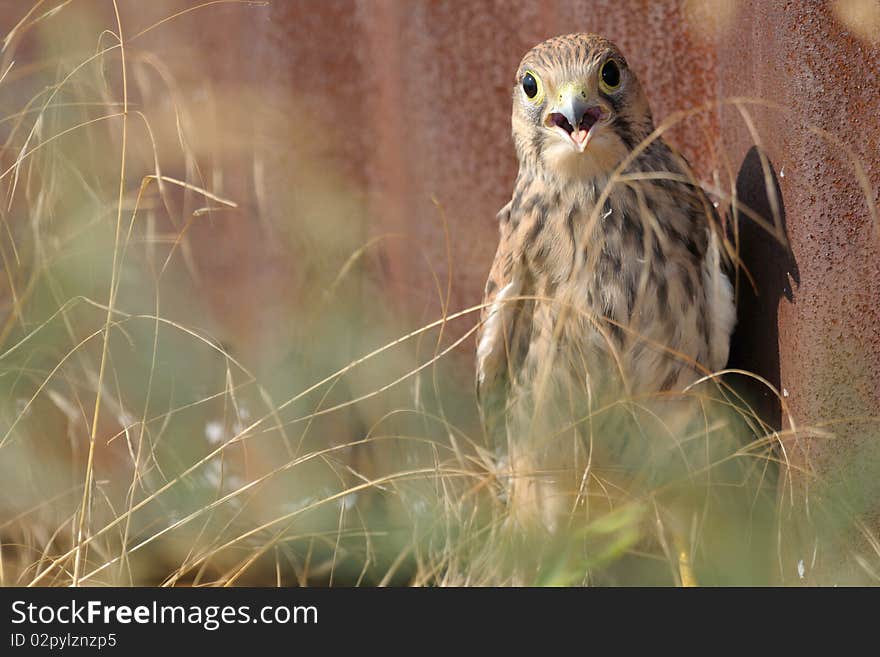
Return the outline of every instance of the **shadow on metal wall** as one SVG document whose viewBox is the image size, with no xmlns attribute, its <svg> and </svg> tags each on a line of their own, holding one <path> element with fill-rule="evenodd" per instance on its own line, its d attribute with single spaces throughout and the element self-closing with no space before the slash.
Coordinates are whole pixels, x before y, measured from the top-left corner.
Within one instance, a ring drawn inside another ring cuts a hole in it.
<svg viewBox="0 0 880 657">
<path fill-rule="evenodd" d="M 745 274 L 738 269 L 737 325 L 731 340 L 729 367 L 748 371 L 763 377 L 781 392 L 778 317 L 779 305 L 783 297 L 789 302 L 794 301 L 789 275 L 796 285 L 800 284 L 799 268 L 789 245 L 784 203 L 776 172 L 769 158 L 765 157 L 772 182 L 772 190 L 778 203 L 778 225 L 784 237 L 784 243 L 776 239 L 754 221 L 739 212 L 738 217 L 739 250 L 742 263 L 754 279 L 754 287 Z M 770 225 L 775 224 L 773 207 L 758 147 L 753 146 L 746 154 L 739 168 L 736 183 L 736 192 L 739 203 L 754 211 Z M 744 391 L 752 405 L 766 423 L 777 430 L 781 425 L 781 408 L 778 399 L 766 386 L 751 378 L 743 378 Z"/>
</svg>

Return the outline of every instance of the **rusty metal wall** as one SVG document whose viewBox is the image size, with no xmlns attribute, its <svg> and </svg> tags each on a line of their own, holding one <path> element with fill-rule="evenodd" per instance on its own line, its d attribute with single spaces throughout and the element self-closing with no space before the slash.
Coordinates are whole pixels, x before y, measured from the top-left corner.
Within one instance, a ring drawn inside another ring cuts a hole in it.
<svg viewBox="0 0 880 657">
<path fill-rule="evenodd" d="M 446 260 L 440 214 L 432 199 L 445 211 L 454 245 L 454 307 L 477 302 L 496 243 L 495 213 L 508 200 L 516 167 L 509 135 L 509 98 L 514 70 L 523 53 L 534 44 L 556 33 L 594 30 L 617 40 L 643 79 L 657 117 L 713 99 L 717 88 L 715 56 L 704 20 L 678 2 L 444 2 L 367 0 L 356 2 L 278 2 L 269 9 L 256 52 L 260 74 L 301 94 L 305 119 L 328 128 L 328 135 L 340 140 L 331 147 L 333 163 L 366 184 L 376 232 L 403 232 L 409 237 L 387 246 L 394 285 L 411 308 L 427 304 L 438 307 L 424 258 L 444 277 Z M 674 140 L 703 172 L 713 166 L 718 117 L 710 111 L 675 132 Z"/>
<path fill-rule="evenodd" d="M 797 271 L 758 271 L 765 298 L 777 294 L 780 373 L 762 372 L 785 389 L 791 412 L 801 424 L 880 409 L 880 261 L 868 203 L 853 168 L 853 158 L 860 160 L 870 185 L 880 182 L 878 131 L 880 53 L 870 22 L 855 34 L 839 11 L 828 2 L 624 2 L 602 1 L 511 2 L 339 1 L 274 3 L 258 26 L 260 37 L 252 53 L 255 72 L 302 98 L 302 119 L 333 136 L 326 153 L 337 167 L 365 186 L 376 233 L 401 232 L 408 238 L 387 243 L 390 283 L 408 308 L 438 307 L 426 261 L 445 275 L 445 246 L 438 202 L 449 222 L 453 249 L 454 308 L 476 304 L 496 239 L 495 213 L 507 200 L 515 169 L 508 124 L 510 77 L 523 51 L 553 33 L 599 31 L 618 43 L 643 81 L 658 121 L 675 111 L 741 96 L 768 100 L 780 106 L 746 105 L 757 134 L 752 134 L 736 108 L 703 111 L 671 132 L 669 139 L 689 158 L 704 181 L 748 182 L 750 149 L 761 144 L 778 176 Z M 762 358 L 752 358 L 758 371 L 775 347 L 754 344 Z M 809 128 L 829 130 L 841 143 L 822 138 Z M 758 236 L 755 249 L 767 248 Z"/>
<path fill-rule="evenodd" d="M 750 96 L 779 102 L 781 108 L 750 106 L 750 112 L 779 184 L 793 260 L 778 255 L 763 271 L 764 309 L 778 315 L 778 380 L 792 416 L 802 428 L 831 420 L 835 438 L 791 441 L 794 458 L 808 451 L 821 472 L 842 468 L 847 477 L 876 481 L 876 424 L 840 419 L 877 416 L 880 409 L 880 229 L 871 218 L 870 205 L 877 206 L 880 177 L 880 58 L 876 13 L 850 25 L 839 4 L 820 2 L 742 2 L 737 9 L 734 22 L 718 49 L 719 97 Z M 754 173 L 756 158 L 746 158 L 755 140 L 733 111 L 725 109 L 722 136 L 728 155 L 740 164 L 741 193 L 754 196 L 763 179 L 746 182 Z M 830 132 L 832 138 L 817 132 L 816 128 Z M 863 168 L 861 185 L 856 163 Z M 776 345 L 766 344 L 769 353 Z"/>
<path fill-rule="evenodd" d="M 869 214 L 880 184 L 880 15 L 875 2 L 781 2 L 557 0 L 553 1 L 302 0 L 255 8 L 219 7 L 212 9 L 212 30 L 200 29 L 204 14 L 184 16 L 166 29 L 165 46 L 178 43 L 184 34 L 198 52 L 213 54 L 204 64 L 210 84 L 247 80 L 257 97 L 248 111 L 260 172 L 239 163 L 242 181 L 225 181 L 259 207 L 271 209 L 276 190 L 308 196 L 310 185 L 297 174 L 303 164 L 294 157 L 307 144 L 313 160 L 346 183 L 362 205 L 361 221 L 372 235 L 401 235 L 381 243 L 384 282 L 402 316 L 435 317 L 441 308 L 432 269 L 445 281 L 447 263 L 443 219 L 448 222 L 452 251 L 453 309 L 476 304 L 496 243 L 495 212 L 506 202 L 516 169 L 509 131 L 509 96 L 514 68 L 525 49 L 550 35 L 576 31 L 600 32 L 617 42 L 644 83 L 657 121 L 673 112 L 745 96 L 773 102 L 745 104 L 754 132 L 736 107 L 710 107 L 674 129 L 668 137 L 689 159 L 704 182 L 717 182 L 770 214 L 757 145 L 766 153 L 779 188 L 792 253 L 771 246 L 762 232 L 744 234 L 745 259 L 755 270 L 760 293 L 744 301 L 736 363 L 750 367 L 778 386 L 798 427 L 844 417 L 880 415 L 880 263 L 877 228 Z M 249 259 L 252 264 L 238 267 L 236 288 L 294 295 L 299 275 L 289 263 L 271 260 L 272 236 L 243 224 L 226 224 L 201 234 L 204 265 L 227 273 L 230 259 Z M 792 443 L 793 458 L 809 444 L 820 468 L 829 468 L 875 438 L 861 423 L 837 425 L 838 439 Z M 261 303 L 254 302 L 253 313 L 239 313 L 243 321 L 261 323 Z M 834 139 L 824 137 L 811 128 L 829 131 Z"/>
</svg>

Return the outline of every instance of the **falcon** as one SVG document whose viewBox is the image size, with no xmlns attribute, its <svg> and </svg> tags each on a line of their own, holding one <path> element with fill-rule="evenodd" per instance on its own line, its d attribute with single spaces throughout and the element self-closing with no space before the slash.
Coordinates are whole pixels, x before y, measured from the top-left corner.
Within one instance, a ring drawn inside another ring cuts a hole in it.
<svg viewBox="0 0 880 657">
<path fill-rule="evenodd" d="M 518 68 L 512 95 L 512 134 L 519 166 L 511 199 L 498 214 L 500 239 L 487 281 L 476 355 L 477 391 L 487 434 L 499 440 L 509 472 L 508 503 L 512 517 L 526 525 L 553 528 L 584 501 L 584 485 L 596 462 L 628 462 L 635 441 L 638 455 L 656 438 L 597 424 L 604 410 L 623 399 L 656 418 L 691 383 L 726 364 L 735 315 L 732 287 L 726 274 L 722 236 L 714 208 L 685 161 L 657 135 L 645 93 L 619 49 L 607 39 L 591 34 L 573 34 L 549 39 L 527 52 Z"/>
</svg>

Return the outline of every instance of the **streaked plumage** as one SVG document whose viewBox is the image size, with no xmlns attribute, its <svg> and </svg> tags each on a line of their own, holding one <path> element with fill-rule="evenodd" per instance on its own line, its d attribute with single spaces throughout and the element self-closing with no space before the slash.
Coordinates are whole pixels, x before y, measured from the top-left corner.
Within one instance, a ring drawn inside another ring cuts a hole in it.
<svg viewBox="0 0 880 657">
<path fill-rule="evenodd" d="M 621 397 L 630 399 L 680 391 L 700 375 L 724 367 L 735 316 L 731 286 L 724 272 L 714 209 L 682 159 L 659 138 L 645 142 L 654 130 L 651 112 L 639 82 L 616 47 L 597 35 L 576 34 L 553 38 L 528 51 L 519 66 L 513 91 L 512 133 L 520 166 L 511 200 L 499 213 L 500 241 L 486 286 L 482 326 L 477 345 L 477 388 L 489 433 L 505 434 L 514 480 L 511 505 L 537 507 L 549 525 L 562 505 L 547 502 L 564 478 L 558 473 L 566 469 L 574 485 L 596 448 L 586 436 L 585 421 L 590 411 Z M 628 157 L 621 178 L 608 185 L 613 173 Z"/>
</svg>

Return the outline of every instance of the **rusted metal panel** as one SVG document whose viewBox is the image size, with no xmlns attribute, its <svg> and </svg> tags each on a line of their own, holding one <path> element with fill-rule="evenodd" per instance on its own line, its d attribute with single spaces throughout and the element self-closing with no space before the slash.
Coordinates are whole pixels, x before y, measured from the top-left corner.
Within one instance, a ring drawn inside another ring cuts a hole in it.
<svg viewBox="0 0 880 657">
<path fill-rule="evenodd" d="M 800 426 L 857 416 L 876 415 L 880 404 L 880 258 L 877 228 L 872 222 L 868 206 L 877 204 L 876 188 L 880 182 L 880 49 L 848 31 L 825 2 L 772 3 L 742 2 L 734 25 L 720 45 L 718 59 L 719 97 L 748 96 L 774 101 L 779 107 L 749 106 L 760 140 L 778 176 L 793 255 L 801 276 L 793 291 L 793 302 L 779 300 L 779 359 L 783 391 L 792 414 Z M 807 440 L 819 468 L 852 452 L 863 439 L 877 439 L 862 423 L 841 426 L 836 440 Z M 733 162 L 742 163 L 755 141 L 734 109 L 726 109 L 722 135 Z M 875 190 L 867 196 L 855 169 L 857 163 L 864 168 L 865 179 Z M 830 138 L 816 132 L 813 127 L 832 133 Z"/>
<path fill-rule="evenodd" d="M 257 54 L 260 76 L 286 86 L 291 94 L 303 100 L 301 121 L 324 126 L 334 138 L 331 158 L 366 184 L 375 233 L 404 232 L 406 239 L 388 242 L 387 255 L 399 301 L 419 315 L 428 306 L 433 314 L 440 310 L 430 266 L 445 280 L 446 258 L 440 207 L 449 223 L 453 244 L 454 307 L 477 303 L 496 241 L 495 213 L 508 200 L 516 167 L 509 131 L 510 95 L 513 73 L 522 54 L 535 43 L 559 32 L 601 31 L 618 42 L 645 83 L 657 117 L 712 100 L 716 87 L 714 54 L 702 23 L 681 3 L 555 2 L 365 2 L 277 3 L 271 7 Z M 698 167 L 706 172 L 713 162 L 718 113 L 708 112 L 673 132 L 673 140 Z"/>
<path fill-rule="evenodd" d="M 746 194 L 764 179 L 748 169 L 750 149 L 759 144 L 770 159 L 780 186 L 794 262 L 757 271 L 761 315 L 778 313 L 778 344 L 770 328 L 763 339 L 752 330 L 751 364 L 783 389 L 792 415 L 801 425 L 859 414 L 876 414 L 880 404 L 880 265 L 868 202 L 853 170 L 854 157 L 864 165 L 865 179 L 876 188 L 880 182 L 877 24 L 839 3 L 810 2 L 636 1 L 475 2 L 333 0 L 278 3 L 246 13 L 231 7 L 219 11 L 229 29 L 193 34 L 221 54 L 210 66 L 214 82 L 245 76 L 267 102 L 254 108 L 257 157 L 264 157 L 268 191 L 297 186 L 298 174 L 290 154 L 302 149 L 306 132 L 311 153 L 363 195 L 363 220 L 373 235 L 401 234 L 383 243 L 386 285 L 399 306 L 416 317 L 435 316 L 441 307 L 432 270 L 444 281 L 447 269 L 443 217 L 448 222 L 452 243 L 453 308 L 476 304 L 496 242 L 495 212 L 507 201 L 516 169 L 509 133 L 509 97 L 513 70 L 525 49 L 553 33 L 599 31 L 618 43 L 645 84 L 657 122 L 675 111 L 710 105 L 672 130 L 668 137 L 691 161 L 701 179 Z M 758 133 L 752 135 L 739 109 L 711 105 L 741 96 L 763 99 L 777 105 L 743 104 Z M 819 462 L 857 435 L 834 442 L 812 442 Z M 234 35 L 235 47 L 224 49 L 216 34 Z M 808 128 L 829 130 L 840 142 L 826 140 Z M 856 32 L 849 31 L 844 19 L 856 15 Z M 261 238 L 240 233 L 238 245 Z M 283 108 L 283 121 L 271 105 L 278 100 Z"/>
<path fill-rule="evenodd" d="M 784 486 L 780 494 L 813 509 L 809 517 L 827 525 L 820 541 L 814 525 L 806 528 L 806 539 L 791 544 L 814 544 L 812 558 L 791 554 L 800 577 L 816 583 L 850 581 L 844 562 L 849 551 L 872 550 L 852 525 L 827 524 L 826 503 L 831 500 L 839 517 L 844 507 L 860 515 L 875 532 L 880 525 L 878 473 L 880 463 L 880 229 L 870 210 L 877 207 L 880 182 L 880 48 L 880 5 L 868 2 L 743 2 L 718 51 L 719 97 L 748 96 L 772 101 L 775 105 L 749 104 L 747 110 L 778 182 L 791 253 L 769 245 L 774 240 L 753 230 L 753 247 L 743 255 L 766 259 L 755 267 L 760 287 L 750 342 L 756 351 L 742 362 L 778 385 L 786 408 L 782 427 L 799 429 L 786 437 L 783 457 L 793 462 L 793 487 Z M 748 130 L 738 110 L 724 109 L 721 136 L 736 170 L 739 194 L 761 200 L 764 186 L 755 154 L 756 135 Z M 845 11 L 859 5 L 869 11 L 851 30 Z"/>
</svg>

